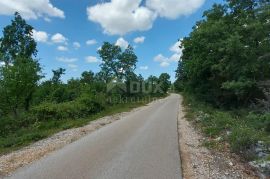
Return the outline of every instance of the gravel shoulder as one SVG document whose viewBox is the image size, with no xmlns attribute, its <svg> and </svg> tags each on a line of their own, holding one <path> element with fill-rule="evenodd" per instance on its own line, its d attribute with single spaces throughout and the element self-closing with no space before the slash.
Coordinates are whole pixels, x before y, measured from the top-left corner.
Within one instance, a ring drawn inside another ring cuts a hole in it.
<svg viewBox="0 0 270 179">
<path fill-rule="evenodd" d="M 0 178 L 7 176 L 13 172 L 17 169 L 23 167 L 32 163 L 48 155 L 54 151 L 58 150 L 62 148 L 66 145 L 78 140 L 79 139 L 115 121 L 119 120 L 128 115 L 137 111 L 145 108 L 147 106 L 142 106 L 134 109 L 129 112 L 125 112 L 109 116 L 104 117 L 91 122 L 87 125 L 79 128 L 69 129 L 58 133 L 48 138 L 39 141 L 21 149 L 17 151 L 11 152 L 11 153 L 0 156 Z M 156 100 L 149 104 L 157 103 L 160 100 Z"/>
<path fill-rule="evenodd" d="M 240 159 L 235 156 L 234 157 L 229 153 L 222 153 L 208 150 L 207 148 L 203 146 L 204 137 L 198 130 L 194 128 L 190 122 L 185 119 L 185 111 L 182 104 L 180 105 L 178 120 L 179 143 L 182 163 L 183 177 L 185 179 L 247 179 L 252 179 L 259 178 L 255 174 L 250 167 L 245 164 L 240 162 Z M 181 101 L 182 103 L 182 96 Z"/>
</svg>

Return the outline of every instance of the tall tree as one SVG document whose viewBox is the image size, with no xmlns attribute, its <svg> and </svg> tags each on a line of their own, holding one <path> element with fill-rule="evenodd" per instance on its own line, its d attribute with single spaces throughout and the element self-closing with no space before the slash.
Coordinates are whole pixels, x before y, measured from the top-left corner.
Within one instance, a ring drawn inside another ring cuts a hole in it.
<svg viewBox="0 0 270 179">
<path fill-rule="evenodd" d="M 0 60 L 4 61 L 6 65 L 13 64 L 17 58 L 17 57 L 24 58 L 31 58 L 37 54 L 36 43 L 32 36 L 32 33 L 33 27 L 27 24 L 25 20 L 22 18 L 18 12 L 15 12 L 15 17 L 12 21 L 11 25 L 6 26 L 3 31 L 3 36 L 0 40 L 0 51 L 4 57 L 0 59 Z"/>
<path fill-rule="evenodd" d="M 120 74 L 119 63 L 118 59 L 121 54 L 121 48 L 118 46 L 113 45 L 108 42 L 105 42 L 100 50 L 98 50 L 98 54 L 99 54 L 103 62 L 100 66 L 101 66 L 101 71 L 103 75 L 106 79 L 106 82 L 109 82 L 113 77 L 120 78 Z"/>
<path fill-rule="evenodd" d="M 124 78 L 127 80 L 127 79 L 135 70 L 136 69 L 137 57 L 132 46 L 129 45 L 125 51 L 120 55 L 119 59 L 118 66 L 120 73 L 120 77 L 121 79 Z"/>
<path fill-rule="evenodd" d="M 163 93 L 167 93 L 171 85 L 170 79 L 170 75 L 166 73 L 162 73 L 159 77 L 159 79 L 158 79 L 160 87 Z"/>
<path fill-rule="evenodd" d="M 136 68 L 137 58 L 136 54 L 134 53 L 134 49 L 129 45 L 122 53 L 122 49 L 119 46 L 105 42 L 102 47 L 98 52 L 103 62 L 100 66 L 101 66 L 101 70 L 102 74 L 106 77 L 106 82 L 108 82 L 112 79 L 116 78 L 117 80 L 121 81 L 125 79 L 126 80 L 133 73 Z"/>
<path fill-rule="evenodd" d="M 253 99 L 259 97 L 261 93 L 257 85 L 259 81 L 270 79 L 269 68 L 269 58 L 268 54 L 270 49 L 269 27 L 269 12 L 270 2 L 263 0 L 249 0 L 245 1 L 239 0 L 228 0 L 226 4 L 220 5 L 216 4 L 209 10 L 204 13 L 204 20 L 199 21 L 193 29 L 189 37 L 185 38 L 182 43 L 184 47 L 182 58 L 183 62 L 179 62 L 179 68 L 176 73 L 181 75 L 181 80 L 185 82 L 186 89 L 193 92 L 218 105 L 241 105 L 246 104 Z"/>
<path fill-rule="evenodd" d="M 86 71 L 82 73 L 81 78 L 81 82 L 87 84 L 91 84 L 94 80 L 94 78 L 95 74 L 91 71 Z"/>
<path fill-rule="evenodd" d="M 56 70 L 52 70 L 53 74 L 52 81 L 54 84 L 58 84 L 61 83 L 61 79 L 62 75 L 64 75 L 66 70 L 62 68 L 60 68 Z"/>
<path fill-rule="evenodd" d="M 16 117 L 18 113 L 18 109 L 25 108 L 23 109 L 28 110 L 32 99 L 33 94 L 37 86 L 38 81 L 42 78 L 40 65 L 37 60 L 33 59 L 36 55 L 37 52 L 36 47 L 36 43 L 32 37 L 32 33 L 33 27 L 27 24 L 25 20 L 21 17 L 19 13 L 15 13 L 15 17 L 11 24 L 5 27 L 3 32 L 3 36 L 0 40 L 0 53 L 1 54 L 0 62 L 4 62 L 4 66 L 0 67 L 0 78 L 1 108 L 7 111 L 12 111 Z"/>
</svg>

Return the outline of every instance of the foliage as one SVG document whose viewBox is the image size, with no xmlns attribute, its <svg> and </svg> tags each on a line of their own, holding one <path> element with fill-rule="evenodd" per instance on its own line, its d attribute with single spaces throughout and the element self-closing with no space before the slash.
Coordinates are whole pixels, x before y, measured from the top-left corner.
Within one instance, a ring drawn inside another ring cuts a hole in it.
<svg viewBox="0 0 270 179">
<path fill-rule="evenodd" d="M 100 75 L 102 75 L 104 79 L 107 83 L 111 80 L 117 78 L 115 79 L 120 80 L 127 79 L 130 74 L 133 73 L 136 67 L 137 59 L 137 57 L 134 52 L 132 47 L 129 45 L 123 52 L 120 47 L 109 43 L 110 42 L 105 42 L 101 48 L 98 52 L 103 62 L 100 66 L 101 66 L 101 71 Z"/>
<path fill-rule="evenodd" d="M 95 74 L 91 71 L 86 71 L 84 72 L 83 72 L 81 76 L 83 76 L 81 78 L 81 82 L 86 84 L 90 84 L 94 82 L 95 79 L 94 78 Z"/>
<path fill-rule="evenodd" d="M 25 20 L 21 17 L 19 13 L 15 12 L 15 17 L 12 21 L 11 25 L 6 26 L 3 31 L 3 36 L 0 40 L 0 52 L 2 57 L 0 60 L 1 61 L 5 62 L 6 65 L 13 64 L 17 58 L 17 57 L 29 59 L 32 58 L 33 54 L 35 57 L 37 53 L 36 44 L 36 43 L 32 37 L 32 33 L 33 27 L 27 24 Z"/>
<path fill-rule="evenodd" d="M 62 68 L 60 68 L 56 70 L 52 70 L 53 74 L 52 81 L 54 84 L 58 84 L 62 81 L 60 79 L 62 75 L 64 75 L 66 70 Z"/>
<path fill-rule="evenodd" d="M 1 79 L 0 80 L 0 91 L 1 95 L 0 97 L 1 101 L 0 108 L 6 113 L 9 111 L 13 111 L 16 117 L 17 115 L 18 109 L 23 108 L 28 111 L 31 99 L 32 101 L 32 96 L 36 88 L 38 80 L 42 77 L 38 73 L 40 70 L 39 64 L 37 62 L 30 59 L 21 58 L 17 57 L 17 58 L 13 65 L 8 65 L 0 68 Z"/>
<path fill-rule="evenodd" d="M 53 120 L 74 119 L 76 119 L 83 118 L 95 113 L 99 112 L 104 109 L 105 106 L 101 103 L 94 99 L 93 98 L 93 97 L 86 96 L 76 99 L 75 101 L 59 103 L 50 103 L 46 102 L 32 108 L 31 110 L 31 114 L 37 121 L 42 120 L 46 121 Z"/>
<path fill-rule="evenodd" d="M 269 9 L 270 5 L 269 1 L 259 0 L 254 0 L 242 1 L 238 0 L 230 1 L 228 0 L 226 4 L 220 5 L 216 4 L 209 10 L 204 13 L 204 19 L 198 22 L 189 36 L 182 41 L 183 51 L 182 61 L 179 62 L 179 66 L 177 70 L 177 76 L 184 84 L 186 90 L 194 93 L 206 100 L 220 106 L 236 106 L 247 105 L 256 98 L 262 98 L 262 93 L 257 84 L 260 81 L 264 81 L 270 78 L 269 54 L 270 46 L 270 40 L 269 36 L 270 26 L 269 20 L 270 18 Z"/>
<path fill-rule="evenodd" d="M 269 145 L 270 141 L 270 113 L 263 114 L 252 112 L 248 109 L 236 110 L 228 110 L 220 109 L 216 108 L 205 102 L 199 99 L 193 94 L 184 92 L 184 104 L 187 110 L 186 113 L 186 117 L 200 127 L 205 135 L 210 138 L 204 143 L 211 147 L 215 146 L 218 148 L 225 145 L 224 142 L 228 143 L 230 147 L 231 151 L 242 155 L 245 157 L 250 158 L 255 154 L 251 151 L 254 150 L 254 146 L 259 142 L 257 141 L 262 141 Z"/>
<path fill-rule="evenodd" d="M 162 93 L 167 93 L 171 85 L 170 79 L 170 75 L 166 73 L 162 73 L 159 77 L 158 82 L 159 80 L 160 87 L 162 91 Z"/>
<path fill-rule="evenodd" d="M 252 128 L 251 128 L 244 126 L 239 126 L 241 127 L 234 128 L 232 131 L 231 135 L 229 136 L 229 140 L 232 150 L 233 151 L 238 153 L 243 152 L 241 153 L 246 152 L 252 147 L 259 141 L 261 137 L 257 131 Z"/>
<path fill-rule="evenodd" d="M 103 61 L 101 64 L 101 71 L 97 73 L 90 71 L 86 71 L 82 73 L 81 77 L 76 79 L 72 78 L 66 81 L 61 80 L 62 76 L 65 75 L 66 70 L 62 68 L 52 70 L 53 76 L 48 80 L 39 81 L 43 78 L 40 65 L 35 58 L 37 54 L 36 43 L 33 38 L 33 28 L 22 19 L 19 13 L 15 13 L 15 18 L 10 25 L 4 28 L 3 36 L 0 40 L 0 62 L 4 64 L 0 69 L 0 141 L 0 153 L 9 149 L 27 145 L 32 142 L 48 136 L 61 130 L 79 126 L 85 124 L 90 121 L 104 115 L 128 110 L 131 108 L 147 103 L 141 100 L 147 97 L 148 101 L 152 99 L 156 92 L 144 93 L 144 83 L 147 83 L 141 75 L 135 74 L 137 59 L 134 49 L 129 45 L 125 50 L 106 41 L 98 53 Z M 161 81 L 163 90 L 167 92 L 169 84 L 169 75 L 163 74 L 159 78 L 152 76 L 153 82 L 157 86 Z M 119 84 L 125 87 L 125 91 L 115 88 L 108 92 L 108 87 L 111 82 L 112 85 Z M 164 96 L 161 92 L 158 96 Z"/>
</svg>

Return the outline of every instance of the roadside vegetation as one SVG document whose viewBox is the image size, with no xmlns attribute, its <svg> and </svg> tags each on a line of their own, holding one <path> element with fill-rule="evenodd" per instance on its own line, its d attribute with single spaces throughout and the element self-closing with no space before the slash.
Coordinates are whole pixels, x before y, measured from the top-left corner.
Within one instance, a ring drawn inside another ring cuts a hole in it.
<svg viewBox="0 0 270 179">
<path fill-rule="evenodd" d="M 164 73 L 158 77 L 152 76 L 145 80 L 141 75 L 135 74 L 137 57 L 132 47 L 128 46 L 126 49 L 122 49 L 118 46 L 105 41 L 98 53 L 102 62 L 100 66 L 100 72 L 94 74 L 91 70 L 83 72 L 80 78 L 73 78 L 63 82 L 60 78 L 65 74 L 66 70 L 62 68 L 52 70 L 53 74 L 51 78 L 45 75 L 37 58 L 38 51 L 36 42 L 33 38 L 33 28 L 21 17 L 19 13 L 15 13 L 15 17 L 10 24 L 3 29 L 3 35 L 0 39 L 0 147 L 0 154 L 19 148 L 63 130 L 84 125 L 91 121 L 103 116 L 119 112 L 127 111 L 135 107 L 146 104 L 156 98 L 166 96 L 171 84 L 169 80 L 170 76 Z"/>
<path fill-rule="evenodd" d="M 205 12 L 202 20 L 197 22 L 189 36 L 185 38 L 181 41 L 183 52 L 182 59 L 179 63 L 177 71 L 177 79 L 174 85 L 178 91 L 182 91 L 185 98 L 185 104 L 187 107 L 187 117 L 195 122 L 211 140 L 205 143 L 210 147 L 220 149 L 228 148 L 233 152 L 239 154 L 249 161 L 255 160 L 252 164 L 259 168 L 270 176 L 270 153 L 269 149 L 270 143 L 270 82 L 270 38 L 269 34 L 270 30 L 270 2 L 263 0 L 248 0 L 244 1 L 236 0 L 227 0 L 222 4 L 215 4 L 212 8 Z"/>
</svg>

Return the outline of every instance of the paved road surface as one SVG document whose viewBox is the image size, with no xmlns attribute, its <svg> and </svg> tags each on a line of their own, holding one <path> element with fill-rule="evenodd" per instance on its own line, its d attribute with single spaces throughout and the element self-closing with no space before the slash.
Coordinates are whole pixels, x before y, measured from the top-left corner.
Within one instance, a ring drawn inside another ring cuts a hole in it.
<svg viewBox="0 0 270 179">
<path fill-rule="evenodd" d="M 171 95 L 171 96 L 133 113 L 120 120 L 102 128 L 71 144 L 66 146 L 62 149 L 53 153 L 29 166 L 20 169 L 10 178 L 23 179 L 114 179 L 181 179 L 180 159 L 178 146 L 177 123 L 177 117 L 179 106 L 179 95 Z"/>
</svg>

